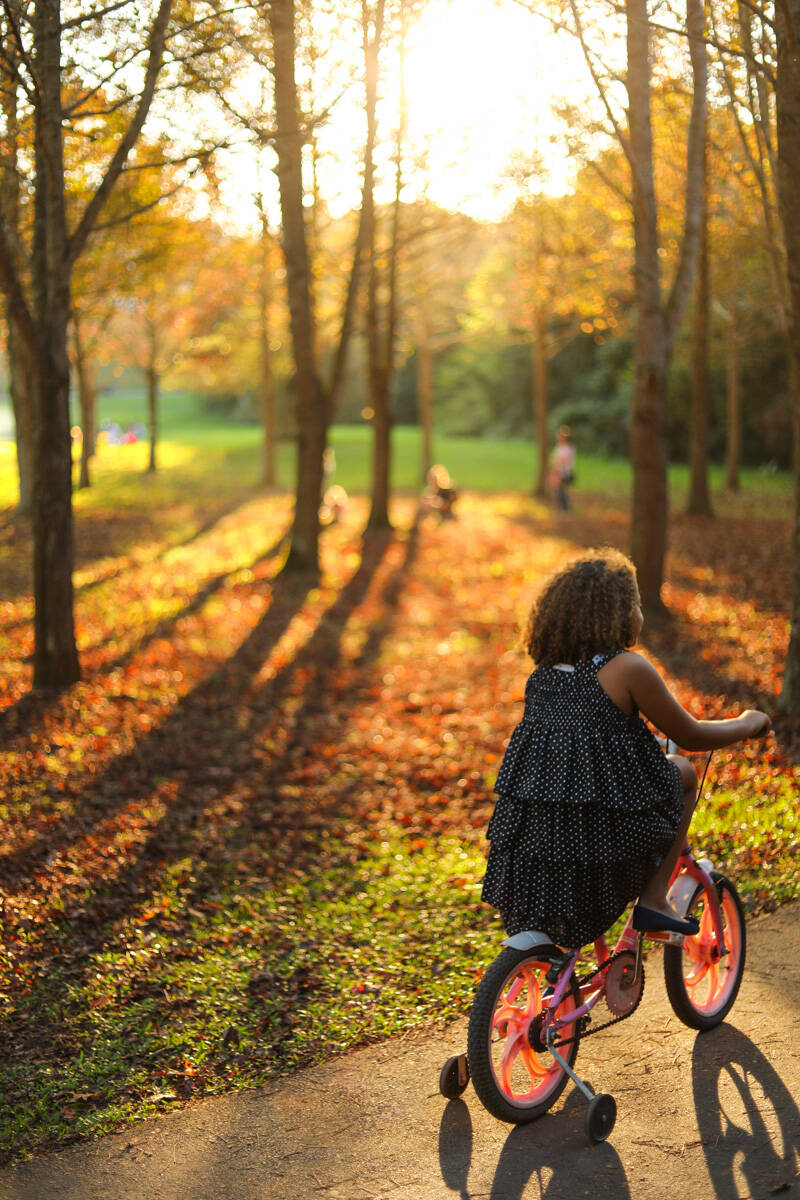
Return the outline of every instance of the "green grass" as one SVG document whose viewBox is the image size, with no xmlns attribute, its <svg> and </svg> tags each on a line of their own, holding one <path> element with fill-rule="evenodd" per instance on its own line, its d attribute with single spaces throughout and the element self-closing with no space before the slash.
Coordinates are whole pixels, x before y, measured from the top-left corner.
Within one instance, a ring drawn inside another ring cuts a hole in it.
<svg viewBox="0 0 800 1200">
<path fill-rule="evenodd" d="M 162 397 L 159 463 L 168 478 L 158 482 L 154 502 L 163 501 L 170 492 L 212 475 L 219 489 L 256 487 L 259 481 L 261 429 L 221 418 L 200 408 L 194 395 L 177 391 Z M 530 441 L 435 436 L 433 445 L 434 458 L 446 465 L 458 487 L 481 492 L 529 492 L 534 479 L 535 449 Z M 96 499 L 79 499 L 78 509 L 106 503 L 106 492 L 113 491 L 113 504 L 139 503 L 143 487 L 152 488 L 153 477 L 141 478 L 148 461 L 146 445 L 131 446 L 102 446 L 92 469 Z M 366 425 L 333 427 L 329 438 L 336 455 L 335 481 L 353 495 L 370 491 L 372 430 Z M 791 496 L 788 473 L 752 467 L 742 472 L 743 496 L 726 496 L 726 508 L 744 513 L 752 511 L 754 499 L 763 514 L 785 512 Z M 595 493 L 627 505 L 631 483 L 631 464 L 587 453 L 579 447 L 576 493 Z M 393 489 L 413 493 L 421 487 L 421 442 L 418 428 L 396 427 L 393 434 Z M 147 417 L 143 393 L 126 390 L 100 396 L 98 420 L 115 420 L 122 426 Z M 10 507 L 16 499 L 16 465 L 12 442 L 0 442 L 0 506 Z M 294 487 L 295 453 L 293 444 L 284 440 L 277 449 L 278 486 L 288 491 Z M 675 509 L 683 506 L 688 485 L 688 466 L 676 463 L 669 468 Z M 714 463 L 710 474 L 712 491 L 719 492 L 723 485 L 722 468 Z"/>
<path fill-rule="evenodd" d="M 194 1096 L 261 1084 L 278 1073 L 317 1063 L 354 1046 L 455 1016 L 467 1010 L 481 971 L 499 950 L 503 935 L 499 923 L 479 900 L 484 855 L 455 838 L 410 839 L 399 830 L 389 830 L 380 842 L 356 847 L 330 839 L 321 849 L 319 870 L 259 888 L 238 879 L 234 863 L 215 879 L 216 890 L 202 901 L 193 900 L 198 862 L 190 859 L 171 865 L 152 905 L 130 921 L 118 948 L 76 962 L 70 926 L 60 930 L 66 952 L 63 967 L 54 966 L 8 1018 L 34 1024 L 48 1033 L 40 1061 L 27 1059 L 6 1070 L 0 1109 L 0 1150 L 10 1158 L 25 1157 L 34 1148 L 110 1131 Z M 797 862 L 800 817 L 791 804 L 787 782 L 785 794 L 715 793 L 701 803 L 692 829 L 695 850 L 727 865 L 749 910 L 799 897 Z"/>
<path fill-rule="evenodd" d="M 723 864 L 727 873 L 733 875 L 747 910 L 772 907 L 800 897 L 800 817 L 791 780 L 771 778 L 763 783 L 764 791 L 759 790 L 759 779 L 755 780 L 751 789 L 708 791 L 698 805 L 692 824 L 692 839 L 697 855 L 706 854 L 716 865 Z"/>
<path fill-rule="evenodd" d="M 354 853 L 352 847 L 332 841 L 324 848 L 321 870 L 266 888 L 240 882 L 233 863 L 209 900 L 192 901 L 197 860 L 171 865 L 156 903 L 129 924 L 121 948 L 76 961 L 69 923 L 60 932 L 66 953 L 63 966 L 54 965 L 6 1020 L 33 1023 L 43 1031 L 41 1058 L 6 1066 L 0 1108 L 0 1150 L 10 1158 L 24 1157 L 37 1147 L 102 1133 L 170 1106 L 185 1097 L 259 1084 L 278 1072 L 313 1063 L 357 1044 L 386 1037 L 464 1011 L 474 988 L 476 971 L 491 958 L 503 934 L 479 899 L 482 855 L 451 837 L 424 844 L 390 830 L 381 842 Z"/>
</svg>

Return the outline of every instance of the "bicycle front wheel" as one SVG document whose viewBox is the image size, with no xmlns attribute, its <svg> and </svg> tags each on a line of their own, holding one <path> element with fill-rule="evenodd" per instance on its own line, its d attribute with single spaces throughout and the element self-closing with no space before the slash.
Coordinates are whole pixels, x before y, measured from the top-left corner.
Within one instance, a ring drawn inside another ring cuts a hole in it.
<svg viewBox="0 0 800 1200">
<path fill-rule="evenodd" d="M 498 1119 L 514 1124 L 530 1122 L 549 1110 L 559 1097 L 570 1077 L 544 1046 L 539 1035 L 543 1013 L 548 1009 L 553 990 L 544 977 L 552 964 L 536 957 L 536 951 L 520 951 L 509 947 L 502 951 L 486 972 L 477 990 L 471 1011 L 468 1036 L 468 1062 L 474 1088 L 485 1108 Z M 561 1039 L 573 1039 L 560 1051 L 572 1067 L 578 1051 L 579 1029 L 576 1022 L 567 1024 L 560 1034 Z M 579 994 L 574 978 L 558 1010 L 558 1016 L 567 1017 L 579 1004 Z"/>
<path fill-rule="evenodd" d="M 727 877 L 714 870 L 712 875 L 720 901 L 726 954 L 719 956 L 711 908 L 705 889 L 700 884 L 692 897 L 689 912 L 700 920 L 699 934 L 684 938 L 683 946 L 666 946 L 664 950 L 664 967 L 667 992 L 674 1013 L 689 1027 L 704 1031 L 719 1025 L 730 1010 L 737 996 L 744 970 L 746 951 L 746 932 L 744 912 L 737 889 Z"/>
</svg>

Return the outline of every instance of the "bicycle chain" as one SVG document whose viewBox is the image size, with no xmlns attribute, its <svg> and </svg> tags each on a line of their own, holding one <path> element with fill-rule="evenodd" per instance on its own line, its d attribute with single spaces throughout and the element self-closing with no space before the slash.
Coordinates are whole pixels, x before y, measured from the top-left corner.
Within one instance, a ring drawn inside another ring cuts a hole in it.
<svg viewBox="0 0 800 1200">
<path fill-rule="evenodd" d="M 552 1044 L 557 1048 L 568 1045 L 582 1037 L 593 1035 L 630 1017 L 637 1009 L 644 993 L 645 975 L 643 962 L 640 967 L 641 973 L 641 987 L 638 998 L 632 1008 L 626 1013 L 613 1017 L 609 1020 L 590 1029 L 588 1027 L 592 1017 L 588 1013 L 578 1021 L 579 1031 L 569 1038 L 562 1039 Z M 613 954 L 602 964 L 588 974 L 577 978 L 577 983 L 579 988 L 589 982 L 597 975 L 608 968 L 612 962 L 623 955 L 633 953 L 629 950 L 623 949 Z"/>
</svg>

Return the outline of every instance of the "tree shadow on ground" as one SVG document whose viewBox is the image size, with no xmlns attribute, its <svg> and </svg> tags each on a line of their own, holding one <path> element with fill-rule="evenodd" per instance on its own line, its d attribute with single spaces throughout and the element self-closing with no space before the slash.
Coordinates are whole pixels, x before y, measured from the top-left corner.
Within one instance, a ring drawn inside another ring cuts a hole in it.
<svg viewBox="0 0 800 1200">
<path fill-rule="evenodd" d="M 58 934 L 29 935 L 17 958 L 45 980 L 51 963 L 62 968 L 66 958 L 71 987 L 79 986 L 91 966 L 92 956 L 113 944 L 122 918 L 150 896 L 171 863 L 191 856 L 197 864 L 197 890 L 203 895 L 215 888 L 216 868 L 259 832 L 265 797 L 271 796 L 285 808 L 291 835 L 283 848 L 294 863 L 297 849 L 315 838 L 319 806 L 312 797 L 305 812 L 295 794 L 279 795 L 285 775 L 296 750 L 313 752 L 314 740 L 308 738 L 309 724 L 328 715 L 327 685 L 342 663 L 341 637 L 350 616 L 363 600 L 393 541 L 389 534 L 366 538 L 359 566 L 297 654 L 264 683 L 255 681 L 269 652 L 301 608 L 312 579 L 279 576 L 270 610 L 233 656 L 186 697 L 169 717 L 127 754 L 113 761 L 76 805 L 76 814 L 4 861 L 1 876 L 8 889 L 24 884 L 54 851 L 72 846 L 127 805 L 132 796 L 152 795 L 154 782 L 175 784 L 174 795 L 139 847 L 129 849 L 123 861 L 112 860 L 91 898 L 84 891 L 64 914 Z M 265 766 L 253 742 L 265 721 L 274 721 L 277 702 L 290 694 L 298 700 L 275 759 Z M 393 606 L 417 547 L 413 529 L 398 565 L 390 569 L 381 594 L 383 605 Z M 386 611 L 358 657 L 358 673 L 366 672 L 392 620 Z M 225 799 L 233 780 L 244 799 L 221 830 L 212 810 Z M 52 1029 L 51 1045 L 45 1045 L 40 1026 L 36 1054 L 57 1053 L 61 1029 Z M 336 717 L 344 725 L 358 695 L 357 685 Z M 19 1023 L 14 1054 L 25 1053 L 25 1023 Z M 23 1005 L 35 1004 L 36 983 L 32 995 Z"/>
<path fill-rule="evenodd" d="M 742 1195 L 761 1196 L 787 1191 L 798 1181 L 800 1162 L 800 1110 L 777 1070 L 745 1034 L 724 1023 L 711 1032 L 698 1035 L 693 1049 L 692 1070 L 694 1099 L 700 1136 L 709 1173 L 717 1200 L 735 1200 Z M 793 1053 L 787 1041 L 782 1043 L 785 1052 Z"/>
<path fill-rule="evenodd" d="M 76 521 L 75 571 L 104 558 L 117 560 L 109 564 L 108 571 L 76 588 L 76 596 L 82 596 L 125 573 L 131 565 L 127 558 L 130 548 L 146 540 L 152 533 L 152 522 L 145 513 L 133 510 L 123 512 L 88 514 Z M 7 557 L 3 567 L 4 598 L 9 601 L 30 594 L 32 583 L 32 519 L 7 512 L 0 515 L 0 551 L 7 550 Z M 152 561 L 156 562 L 169 553 L 188 546 L 211 532 L 218 523 L 258 493 L 249 487 L 240 489 L 234 494 L 227 492 L 224 501 L 203 505 L 200 524 L 188 533 L 180 534 L 165 544 Z M 8 633 L 30 622 L 13 620 L 8 623 L 0 622 L 0 629 Z"/>
<path fill-rule="evenodd" d="M 161 619 L 132 643 L 123 653 L 108 660 L 87 678 L 95 682 L 127 666 L 151 643 L 171 636 L 179 623 L 199 611 L 215 594 L 223 589 L 229 579 L 244 569 L 253 570 L 277 555 L 288 536 L 288 532 L 280 535 L 276 541 L 249 563 L 211 577 L 196 591 L 189 603 L 170 616 Z M 62 702 L 65 694 L 61 689 L 28 692 L 0 712 L 0 737 L 6 751 L 13 748 L 15 738 L 19 736 L 26 741 L 44 726 L 48 714 Z M 157 557 L 162 558 L 173 546 L 167 548 Z"/>
</svg>

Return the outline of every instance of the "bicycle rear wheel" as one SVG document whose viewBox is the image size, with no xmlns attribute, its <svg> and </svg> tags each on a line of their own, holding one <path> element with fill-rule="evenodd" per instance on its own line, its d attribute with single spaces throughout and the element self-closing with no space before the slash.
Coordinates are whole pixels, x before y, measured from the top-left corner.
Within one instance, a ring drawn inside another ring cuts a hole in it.
<svg viewBox="0 0 800 1200">
<path fill-rule="evenodd" d="M 530 1122 L 549 1110 L 559 1097 L 570 1077 L 545 1048 L 537 1035 L 553 989 L 544 978 L 552 963 L 537 958 L 535 951 L 519 951 L 509 947 L 503 950 L 487 970 L 476 992 L 470 1016 L 468 1039 L 468 1062 L 474 1088 L 485 1108 L 498 1119 L 514 1124 Z M 566 1025 L 560 1036 L 575 1039 L 563 1047 L 562 1053 L 572 1067 L 578 1052 L 579 1034 L 577 1023 Z M 579 993 L 574 978 L 558 1010 L 559 1016 L 567 1016 L 579 1005 Z"/>
<path fill-rule="evenodd" d="M 689 912 L 698 917 L 701 926 L 697 935 L 684 938 L 683 946 L 666 946 L 664 952 L 664 968 L 667 993 L 674 1012 L 687 1026 L 703 1031 L 713 1028 L 722 1022 L 734 1003 L 741 983 L 746 958 L 746 931 L 743 907 L 735 886 L 727 877 L 715 871 L 711 873 L 720 899 L 725 945 L 729 953 L 716 957 L 716 938 L 711 909 L 705 889 L 699 884 L 690 903 Z"/>
</svg>

